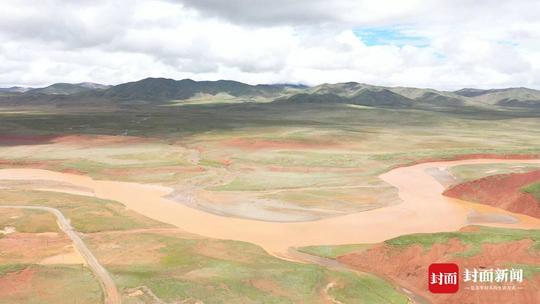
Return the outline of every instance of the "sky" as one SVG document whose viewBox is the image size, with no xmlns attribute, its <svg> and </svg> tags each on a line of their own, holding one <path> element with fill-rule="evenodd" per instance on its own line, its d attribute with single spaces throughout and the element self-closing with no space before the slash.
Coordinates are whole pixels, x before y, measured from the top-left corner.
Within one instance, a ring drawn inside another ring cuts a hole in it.
<svg viewBox="0 0 540 304">
<path fill-rule="evenodd" d="M 386 86 L 406 86 L 452 90 L 468 87 L 482 88 L 525 87 L 540 89 L 540 1 L 536 0 L 438 0 L 378 0 L 374 1 L 348 0 L 275 0 L 271 1 L 251 0 L 63 0 L 0 0 L 0 87 L 17 86 L 39 87 L 59 82 L 77 83 L 86 81 L 112 85 L 152 77 L 203 80 L 231 79 L 251 84 L 268 83 L 283 83 L 313 85 L 353 81 Z"/>
</svg>

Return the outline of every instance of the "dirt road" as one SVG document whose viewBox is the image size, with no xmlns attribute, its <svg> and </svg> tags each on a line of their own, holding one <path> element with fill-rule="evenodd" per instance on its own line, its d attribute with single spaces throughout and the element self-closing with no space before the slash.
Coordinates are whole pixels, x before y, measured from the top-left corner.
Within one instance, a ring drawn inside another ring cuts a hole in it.
<svg viewBox="0 0 540 304">
<path fill-rule="evenodd" d="M 45 210 L 54 213 L 62 230 L 68 235 L 86 262 L 88 266 L 93 272 L 98 279 L 101 287 L 105 295 L 105 300 L 107 304 L 119 304 L 122 302 L 117 287 L 107 271 L 101 266 L 96 258 L 86 246 L 79 236 L 75 232 L 69 222 L 60 211 L 54 208 L 35 206 L 0 206 L 0 208 L 32 209 Z"/>
</svg>

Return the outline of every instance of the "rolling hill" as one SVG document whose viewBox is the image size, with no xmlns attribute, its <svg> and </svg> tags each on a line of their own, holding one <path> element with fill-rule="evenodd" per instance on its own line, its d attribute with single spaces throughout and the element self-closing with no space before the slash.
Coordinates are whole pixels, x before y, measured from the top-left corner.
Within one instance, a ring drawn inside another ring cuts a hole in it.
<svg viewBox="0 0 540 304">
<path fill-rule="evenodd" d="M 467 97 L 478 102 L 490 105 L 496 105 L 504 107 L 512 107 L 533 108 L 540 107 L 540 91 L 535 90 L 522 87 L 518 88 L 496 89 L 487 90 L 473 89 L 468 88 L 456 91 L 453 93 Z"/>
<path fill-rule="evenodd" d="M 250 85 L 239 82 L 227 80 L 209 81 L 196 81 L 189 79 L 177 80 L 162 78 L 147 78 L 139 81 L 126 83 L 115 86 L 102 91 L 88 92 L 80 96 L 87 96 L 102 97 L 110 99 L 127 100 L 161 101 L 180 100 L 185 100 L 201 94 L 206 94 L 214 96 L 220 93 L 224 93 L 236 97 L 251 97 L 274 98 L 292 91 L 300 90 L 290 85 Z"/>
<path fill-rule="evenodd" d="M 0 87 L 0 92 L 8 92 L 19 93 L 23 93 L 33 89 L 33 88 L 28 87 L 24 87 L 14 86 L 15 87 L 1 88 Z"/>
<path fill-rule="evenodd" d="M 56 83 L 52 85 L 42 88 L 36 88 L 34 89 L 30 88 L 27 90 L 17 90 L 20 92 L 31 94 L 36 94 L 59 95 L 68 95 L 75 94 L 91 90 L 101 90 L 109 88 L 110 86 L 89 82 L 85 82 L 81 83 L 74 84 L 66 83 Z"/>
<path fill-rule="evenodd" d="M 108 85 L 105 85 L 97 83 L 87 82 L 82 82 L 84 83 L 79 83 L 75 84 L 75 85 L 86 88 L 91 89 L 106 89 L 112 87 Z"/>
<path fill-rule="evenodd" d="M 450 92 L 444 92 L 431 89 L 423 89 L 400 87 L 388 87 L 376 86 L 353 82 L 346 82 L 348 83 L 326 84 L 304 90 L 298 93 L 280 99 L 276 102 L 283 103 L 291 102 L 294 103 L 339 103 L 379 107 L 404 108 L 421 105 L 440 106 L 459 106 L 467 104 L 467 98 Z"/>
<path fill-rule="evenodd" d="M 42 88 L 33 89 L 26 92 L 26 94 L 37 94 L 58 95 L 67 95 L 86 91 L 91 89 L 85 87 L 74 84 L 64 83 L 57 83 L 50 86 Z"/>
<path fill-rule="evenodd" d="M 408 87 L 385 87 L 353 82 L 320 85 L 313 87 L 290 84 L 252 85 L 230 80 L 206 81 L 196 81 L 189 79 L 178 80 L 162 78 L 147 78 L 137 81 L 111 86 L 85 82 L 76 84 L 58 83 L 44 88 L 34 89 L 24 93 L 24 88 L 12 88 L 0 89 L 0 103 L 13 106 L 26 104 L 67 105 L 72 106 L 83 105 L 82 101 L 98 104 L 108 100 L 112 104 L 142 104 L 150 102 L 188 101 L 189 103 L 202 101 L 212 103 L 220 102 L 229 103 L 272 101 L 277 105 L 285 103 L 304 104 L 346 104 L 390 108 L 440 109 L 479 108 L 512 108 L 517 109 L 540 108 L 540 91 L 526 88 L 515 88 L 486 90 L 467 88 L 452 92 Z"/>
</svg>

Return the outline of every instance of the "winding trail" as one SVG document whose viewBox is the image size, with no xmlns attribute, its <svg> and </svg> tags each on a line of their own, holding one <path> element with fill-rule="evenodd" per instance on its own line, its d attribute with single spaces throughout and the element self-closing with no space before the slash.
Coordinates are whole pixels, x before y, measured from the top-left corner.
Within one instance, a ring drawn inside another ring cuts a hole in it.
<svg viewBox="0 0 540 304">
<path fill-rule="evenodd" d="M 117 287 L 107 271 L 101 266 L 96 258 L 86 246 L 79 236 L 75 232 L 69 222 L 59 210 L 50 207 L 34 206 L 0 206 L 0 208 L 32 209 L 46 210 L 53 213 L 57 217 L 61 230 L 68 235 L 86 262 L 89 267 L 96 276 L 105 295 L 105 303 L 112 304 L 119 304 L 122 302 Z"/>
<path fill-rule="evenodd" d="M 205 212 L 165 199 L 174 189 L 166 187 L 134 183 L 110 181 L 93 180 L 89 177 L 37 169 L 0 169 L 0 180 L 49 180 L 65 182 L 93 189 L 96 197 L 118 201 L 124 204 L 128 208 L 153 219 L 174 225 L 185 231 L 208 237 L 249 242 L 259 245 L 272 255 L 291 260 L 296 259 L 288 253 L 289 247 L 297 247 L 313 245 L 333 245 L 359 243 L 376 243 L 405 234 L 442 232 L 456 231 L 466 225 L 467 213 L 472 209 L 481 212 L 487 212 L 510 215 L 518 219 L 519 223 L 493 223 L 485 225 L 522 229 L 540 229 L 540 220 L 489 206 L 471 203 L 443 196 L 444 187 L 431 176 L 426 173 L 425 169 L 435 167 L 449 167 L 465 164 L 498 163 L 540 163 L 540 160 L 508 160 L 492 159 L 480 160 L 466 160 L 426 163 L 397 168 L 381 175 L 381 179 L 397 188 L 399 196 L 404 202 L 393 206 L 309 222 L 266 222 L 247 219 L 225 217 Z"/>
</svg>

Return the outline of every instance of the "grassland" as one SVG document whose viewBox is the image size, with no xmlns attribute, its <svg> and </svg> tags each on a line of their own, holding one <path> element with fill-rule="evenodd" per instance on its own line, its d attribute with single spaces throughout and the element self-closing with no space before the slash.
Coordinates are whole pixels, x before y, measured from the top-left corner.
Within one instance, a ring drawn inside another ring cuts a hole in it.
<svg viewBox="0 0 540 304">
<path fill-rule="evenodd" d="M 481 247 L 484 243 L 498 244 L 526 239 L 531 239 L 535 243 L 531 246 L 531 250 L 540 251 L 540 230 L 522 230 L 480 226 L 473 226 L 479 229 L 477 231 L 433 233 L 403 235 L 384 242 L 388 245 L 400 248 L 406 248 L 416 245 L 420 245 L 424 247 L 424 252 L 428 252 L 434 244 L 444 244 L 454 238 L 460 241 L 462 244 L 470 246 L 469 250 L 458 254 L 453 255 L 457 257 L 467 257 L 474 256 L 482 252 Z M 311 246 L 299 248 L 299 251 L 314 255 L 330 258 L 334 258 L 340 255 L 363 250 L 368 249 L 374 244 L 346 244 L 348 245 L 328 246 Z"/>
<path fill-rule="evenodd" d="M 309 254 L 327 258 L 335 258 L 340 255 L 358 251 L 365 250 L 373 246 L 373 244 L 346 244 L 348 245 L 328 246 L 311 246 L 301 247 L 297 249 L 300 251 Z"/>
<path fill-rule="evenodd" d="M 0 283 L 5 284 L 2 289 L 6 293 L 0 295 L 0 302 L 5 303 L 44 304 L 71 303 L 103 303 L 102 293 L 90 270 L 83 268 L 79 265 L 37 265 L 15 264 L 0 265 Z M 10 292 L 10 286 L 15 283 L 16 292 Z"/>
<path fill-rule="evenodd" d="M 434 111 L 384 109 L 342 105 L 295 105 L 262 103 L 181 105 L 174 103 L 131 103 L 130 108 L 113 112 L 45 107 L 0 112 L 0 168 L 31 167 L 83 174 L 99 179 L 165 184 L 179 190 L 197 188 L 195 195 L 206 198 L 208 209 L 214 204 L 244 204 L 261 208 L 270 208 L 280 217 L 287 208 L 316 209 L 320 217 L 365 210 L 366 206 L 383 206 L 398 199 L 393 189 L 379 180 L 378 175 L 393 167 L 428 159 L 450 159 L 457 155 L 485 153 L 492 154 L 539 154 L 540 121 L 538 113 L 470 108 Z M 86 234 L 85 241 L 111 274 L 125 296 L 126 303 L 142 303 L 155 300 L 148 290 L 164 301 L 183 300 L 190 302 L 200 300 L 209 303 L 314 303 L 335 300 L 345 303 L 406 303 L 407 299 L 382 280 L 370 275 L 359 275 L 349 272 L 329 270 L 319 266 L 288 262 L 270 256 L 259 247 L 246 243 L 208 239 L 177 233 L 130 233 L 130 229 L 164 227 L 164 225 L 134 213 L 115 202 L 88 197 L 37 191 L 2 191 L 0 205 L 42 205 L 57 208 L 71 220 L 75 229 Z M 477 254 L 484 242 L 497 243 L 527 238 L 535 240 L 534 250 L 538 249 L 539 232 L 483 228 L 479 231 L 404 236 L 387 241 L 390 246 L 404 247 L 420 244 L 426 248 L 455 237 L 472 248 L 462 256 Z M 305 252 L 331 258 L 342 254 L 365 249 L 366 245 L 302 247 Z M 51 229 L 49 224 L 44 228 L 31 228 L 23 222 L 10 222 L 24 229 Z M 472 178 L 477 169 L 462 170 L 464 178 Z M 282 210 L 266 202 L 279 202 L 285 206 Z M 251 216 L 240 211 L 230 216 Z M 51 272 L 47 275 L 63 278 L 59 273 Z M 299 212 L 298 221 L 307 218 Z M 143 294 L 131 296 L 137 290 Z"/>
<path fill-rule="evenodd" d="M 540 169 L 540 165 L 528 164 L 520 164 L 518 160 L 514 163 L 510 164 L 486 164 L 464 165 L 455 166 L 449 169 L 452 173 L 457 179 L 457 183 L 467 182 L 493 175 L 504 174 L 520 173 L 532 171 Z"/>
<path fill-rule="evenodd" d="M 115 202 L 81 196 L 37 191 L 12 191 L 2 191 L 2 203 L 51 206 L 59 209 L 70 219 L 75 229 L 86 233 L 84 241 L 112 275 L 125 297 L 126 303 L 142 303 L 155 300 L 148 290 L 157 297 L 166 301 L 185 300 L 189 303 L 198 300 L 209 303 L 288 303 L 309 302 L 316 303 L 331 298 L 348 303 L 406 303 L 407 299 L 385 282 L 372 275 L 358 275 L 342 271 L 331 271 L 319 266 L 289 262 L 269 256 L 263 249 L 248 243 L 207 239 L 178 232 L 148 233 L 120 232 L 134 228 L 148 228 L 165 226 L 124 210 L 122 206 Z M 25 269 L 33 269 L 35 278 L 50 275 L 57 276 L 48 284 L 64 284 L 76 292 L 81 288 L 86 290 L 78 295 L 67 293 L 61 297 L 80 299 L 86 303 L 99 302 L 100 298 L 92 298 L 89 293 L 101 294 L 95 282 L 88 281 L 86 270 L 73 266 L 39 266 L 34 263 L 9 263 L 5 260 L 1 269 L 4 275 L 17 273 Z M 18 291 L 16 296 L 24 303 L 35 303 L 37 298 L 42 299 L 43 303 L 62 302 L 64 298 L 53 297 L 37 297 L 35 293 L 43 287 L 40 278 L 25 291 Z M 21 229 L 33 223 L 18 218 L 10 218 L 28 210 L 10 209 L 2 218 L 1 224 L 12 223 Z M 45 214 L 26 213 L 34 221 L 39 216 L 44 217 L 44 224 L 50 223 Z M 72 282 L 64 282 L 66 274 L 76 275 Z M 128 296 L 139 289 L 145 291 L 142 295 Z M 42 228 L 44 232 L 58 227 L 47 225 L 48 229 Z M 43 251 L 45 255 L 53 254 L 48 251 Z M 21 261 L 32 261 L 27 257 Z M 335 284 L 327 289 L 329 283 Z M 10 296 L 1 298 L 11 300 Z M 118 233 L 107 233 L 114 230 Z"/>
<path fill-rule="evenodd" d="M 388 283 L 371 275 L 359 275 L 345 271 L 332 271 L 319 266 L 285 261 L 268 255 L 260 247 L 247 243 L 199 238 L 188 235 L 176 234 L 139 233 L 104 236 L 98 235 L 89 237 L 87 241 L 92 250 L 105 265 L 121 289 L 131 291 L 145 285 L 159 298 L 165 301 L 182 300 L 192 303 L 198 300 L 208 303 L 317 303 L 327 301 L 329 296 L 344 303 L 406 303 L 407 299 L 396 291 Z M 126 297 L 134 303 L 142 302 L 148 293 L 135 297 Z M 325 290 L 329 283 L 335 283 L 326 293 Z M 114 249 L 106 245 L 111 243 L 117 244 Z"/>
<path fill-rule="evenodd" d="M 540 182 L 536 182 L 534 183 L 533 183 L 521 188 L 521 190 L 529 193 L 535 196 L 539 203 L 540 205 Z"/>
<path fill-rule="evenodd" d="M 72 225 L 76 230 L 84 233 L 142 228 L 171 227 L 167 225 L 148 218 L 130 210 L 126 210 L 124 205 L 117 202 L 90 197 L 69 194 L 39 191 L 2 191 L 2 195 L 0 198 L 0 205 L 43 206 L 53 207 L 59 210 L 68 218 L 72 220 Z M 26 230 L 37 230 L 44 225 L 51 227 L 50 219 L 38 224 L 34 221 L 30 222 L 31 218 L 19 220 L 25 224 Z M 37 226 L 30 228 L 34 223 Z M 42 215 L 48 218 L 50 215 Z"/>
<path fill-rule="evenodd" d="M 535 243 L 531 246 L 531 250 L 540 250 L 540 230 L 521 230 L 490 227 L 478 226 L 474 226 L 480 229 L 478 231 L 466 232 L 451 232 L 427 234 L 414 234 L 401 236 L 393 239 L 387 240 L 386 244 L 402 248 L 406 248 L 418 244 L 424 247 L 425 252 L 429 251 L 432 246 L 437 243 L 446 243 L 451 239 L 456 238 L 463 244 L 471 246 L 469 250 L 458 254 L 453 255 L 464 257 L 474 256 L 482 252 L 481 247 L 483 243 L 498 244 L 526 239 L 530 239 Z"/>
<path fill-rule="evenodd" d="M 54 304 L 59 303 L 103 303 L 102 292 L 98 283 L 89 269 L 80 264 L 71 265 L 59 264 L 42 265 L 41 263 L 47 258 L 66 254 L 72 252 L 71 241 L 59 228 L 56 222 L 56 217 L 49 212 L 42 210 L 18 209 L 1 209 L 0 216 L 0 227 L 12 227 L 16 229 L 4 238 L 0 238 L 0 303 Z M 2 200 L 6 196 L 2 195 Z M 8 199 L 13 197 L 8 195 Z"/>
<path fill-rule="evenodd" d="M 210 200 L 204 203 L 207 209 L 216 204 L 236 205 L 230 216 L 251 217 L 241 211 L 246 206 L 259 206 L 263 209 L 277 211 L 275 201 L 279 201 L 288 210 L 310 207 L 319 210 L 316 216 L 299 210 L 290 220 L 302 220 L 335 216 L 337 212 L 355 212 L 388 205 L 399 201 L 389 186 L 381 183 L 377 176 L 393 167 L 427 159 L 449 159 L 457 155 L 484 153 L 495 154 L 538 154 L 540 146 L 534 139 L 540 136 L 540 121 L 535 113 L 492 109 L 465 108 L 453 111 L 396 110 L 347 105 L 250 103 L 230 104 L 217 103 L 190 105 L 162 102 L 137 104 L 134 109 L 112 113 L 50 109 L 0 112 L 0 134 L 33 135 L 55 134 L 60 137 L 37 142 L 7 141 L 0 153 L 0 167 L 39 167 L 45 169 L 80 173 L 99 179 L 165 184 L 180 190 L 203 186 L 199 193 Z M 96 143 L 82 139 L 87 135 L 111 138 L 142 139 L 136 142 Z M 212 197 L 225 192 L 237 192 L 237 198 L 230 194 L 226 202 L 222 196 L 212 201 Z M 359 185 L 372 186 L 354 190 L 339 188 Z M 80 135 L 67 143 L 64 136 Z M 220 212 L 222 205 L 214 211 Z"/>
<path fill-rule="evenodd" d="M 13 227 L 18 232 L 31 233 L 54 232 L 61 232 L 56 221 L 56 217 L 51 213 L 44 210 L 20 209 L 1 209 L 0 218 L 0 227 Z"/>
</svg>

